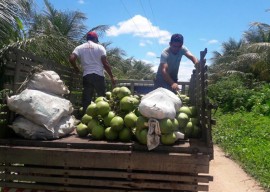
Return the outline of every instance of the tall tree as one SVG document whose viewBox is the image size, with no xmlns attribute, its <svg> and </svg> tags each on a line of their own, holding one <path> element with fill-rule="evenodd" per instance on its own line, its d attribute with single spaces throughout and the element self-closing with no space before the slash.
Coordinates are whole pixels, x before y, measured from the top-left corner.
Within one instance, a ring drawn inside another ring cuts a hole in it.
<svg viewBox="0 0 270 192">
<path fill-rule="evenodd" d="M 256 22 L 252 23 L 250 29 L 243 34 L 243 38 L 238 42 L 230 38 L 229 41 L 222 44 L 222 53 L 214 52 L 214 57 L 212 58 L 213 64 L 209 69 L 212 79 L 217 79 L 225 74 L 229 72 L 248 73 L 253 75 L 256 79 L 261 80 L 270 81 L 270 26 L 266 24 Z"/>
<path fill-rule="evenodd" d="M 263 23 L 257 22 L 253 22 L 255 23 L 251 23 L 251 26 L 249 30 L 244 33 L 244 38 L 247 43 L 246 51 L 247 51 L 246 55 L 246 59 L 248 59 L 253 58 L 253 62 L 251 66 L 252 70 L 256 77 L 260 80 L 270 81 L 270 25 Z"/>
<path fill-rule="evenodd" d="M 17 41 L 19 41 L 25 38 L 25 33 L 24 25 L 31 16 L 31 9 L 33 5 L 33 1 L 31 0 L 0 0 L 0 50 L 5 45 L 7 45 Z"/>
</svg>

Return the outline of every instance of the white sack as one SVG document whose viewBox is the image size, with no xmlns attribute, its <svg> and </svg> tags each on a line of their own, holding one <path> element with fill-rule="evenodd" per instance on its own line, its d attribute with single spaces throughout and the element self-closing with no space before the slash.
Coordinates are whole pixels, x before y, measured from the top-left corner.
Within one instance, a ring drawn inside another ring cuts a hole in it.
<svg viewBox="0 0 270 192">
<path fill-rule="evenodd" d="M 75 130 L 76 118 L 73 116 L 68 116 L 62 117 L 58 124 L 56 125 L 55 126 L 53 130 L 49 130 L 42 126 L 36 124 L 30 121 L 22 116 L 18 116 L 15 120 L 10 127 L 14 130 L 15 133 L 23 137 L 23 138 L 35 140 L 37 139 L 40 140 L 48 140 L 55 139 L 66 136 L 70 133 Z"/>
<path fill-rule="evenodd" d="M 29 120 L 48 129 L 50 131 L 52 131 L 54 126 L 57 125 L 60 120 L 63 116 L 68 116 L 73 112 L 73 108 L 71 103 L 69 100 L 62 98 L 58 96 L 48 94 L 41 91 L 35 90 L 26 89 L 19 94 L 7 98 L 7 104 L 10 110 L 15 112 L 23 116 Z"/>
<path fill-rule="evenodd" d="M 28 89 L 33 89 L 40 90 L 44 92 L 50 93 L 58 95 L 69 94 L 69 91 L 67 87 L 56 72 L 52 71 L 47 71 L 45 70 L 41 72 L 34 74 L 32 78 L 28 81 L 27 86 Z"/>
<path fill-rule="evenodd" d="M 182 103 L 179 97 L 177 96 L 172 92 L 164 88 L 158 88 L 154 90 L 143 96 L 139 105 L 139 110 L 142 115 L 149 118 L 153 118 L 160 119 L 167 118 L 174 119 L 176 115 L 177 110 L 182 106 Z"/>
</svg>

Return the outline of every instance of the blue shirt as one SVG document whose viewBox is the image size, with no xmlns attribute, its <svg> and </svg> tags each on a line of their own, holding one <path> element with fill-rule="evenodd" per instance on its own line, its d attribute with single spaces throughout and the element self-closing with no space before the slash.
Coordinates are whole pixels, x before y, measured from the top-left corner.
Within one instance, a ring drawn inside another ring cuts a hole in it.
<svg viewBox="0 0 270 192">
<path fill-rule="evenodd" d="M 167 63 L 168 67 L 168 73 L 174 82 L 177 82 L 178 80 L 178 72 L 182 56 L 186 54 L 188 51 L 188 49 L 184 46 L 182 46 L 182 47 L 178 53 L 176 54 L 174 54 L 170 52 L 169 47 L 163 50 L 163 51 L 161 54 L 160 63 L 162 64 Z M 161 87 L 171 90 L 171 88 L 170 86 L 163 78 L 161 70 L 161 67 L 159 67 L 157 73 L 155 82 L 155 86 L 156 88 Z"/>
</svg>

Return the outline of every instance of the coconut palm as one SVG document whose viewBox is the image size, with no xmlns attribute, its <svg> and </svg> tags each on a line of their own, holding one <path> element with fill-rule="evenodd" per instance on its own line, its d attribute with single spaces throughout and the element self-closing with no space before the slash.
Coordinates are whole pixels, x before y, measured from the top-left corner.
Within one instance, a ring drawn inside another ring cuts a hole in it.
<svg viewBox="0 0 270 192">
<path fill-rule="evenodd" d="M 251 23 L 251 28 L 247 31 L 244 34 L 244 38 L 247 43 L 248 43 L 246 49 L 247 52 L 246 56 L 250 58 L 251 57 L 253 58 L 253 62 L 251 66 L 252 68 L 253 73 L 259 78 L 257 79 L 263 80 L 270 81 L 270 25 L 264 23 L 254 22 L 255 23 Z"/>
<path fill-rule="evenodd" d="M 10 43 L 22 40 L 24 38 L 24 25 L 27 21 L 31 15 L 31 8 L 33 4 L 32 0 L 0 0 L 0 48 L 1 48 L 5 45 L 10 44 Z"/>
<path fill-rule="evenodd" d="M 256 22 L 251 24 L 250 29 L 243 34 L 243 38 L 238 42 L 232 39 L 222 44 L 222 53 L 214 52 L 214 57 L 212 58 L 213 64 L 209 69 L 212 78 L 217 78 L 229 72 L 252 73 L 256 79 L 270 81 L 270 26 L 266 24 Z"/>
<path fill-rule="evenodd" d="M 211 59 L 213 64 L 209 67 L 209 69 L 210 77 L 213 78 L 218 79 L 218 77 L 221 77 L 229 71 L 239 71 L 243 70 L 241 66 L 238 62 L 238 59 L 241 54 L 242 56 L 243 48 L 244 44 L 242 40 L 238 41 L 235 40 L 231 38 L 227 42 L 223 42 L 222 45 L 222 51 L 221 53 L 216 51 L 212 53 L 214 55 Z"/>
<path fill-rule="evenodd" d="M 6 27 L 6 22 L 1 25 L 7 30 L 11 29 L 15 31 L 17 30 L 17 26 L 21 26 L 22 29 L 25 29 L 23 37 L 17 39 L 19 41 L 6 42 L 1 51 L 10 47 L 14 47 L 22 49 L 48 59 L 54 60 L 55 62 L 60 64 L 69 65 L 67 58 L 74 48 L 76 46 L 85 41 L 87 32 L 90 31 L 96 31 L 101 38 L 110 27 L 106 25 L 100 25 L 87 30 L 83 22 L 86 18 L 84 14 L 76 11 L 74 12 L 64 12 L 56 10 L 50 3 L 48 0 L 44 0 L 45 8 L 44 12 L 38 13 L 33 9 L 26 9 L 30 14 L 26 14 L 26 10 L 23 14 L 12 16 L 15 12 L 10 13 L 10 18 L 23 18 L 21 23 L 22 25 L 13 25 Z M 148 71 L 149 66 L 141 64 L 142 68 L 145 67 L 145 72 L 132 63 L 132 58 L 124 59 L 125 54 L 124 51 L 118 48 L 110 48 L 111 42 L 106 42 L 102 44 L 106 47 L 109 61 L 112 65 L 114 74 L 119 78 L 127 78 L 131 77 L 140 79 L 147 76 L 145 74 L 153 74 L 149 69 Z M 5 2 L 6 3 L 14 2 L 13 6 L 15 6 L 15 2 L 28 2 L 27 0 L 21 1 L 4 1 Z M 0 29 L 4 32 L 4 28 Z M 30 16 L 27 18 L 24 16 Z"/>
</svg>

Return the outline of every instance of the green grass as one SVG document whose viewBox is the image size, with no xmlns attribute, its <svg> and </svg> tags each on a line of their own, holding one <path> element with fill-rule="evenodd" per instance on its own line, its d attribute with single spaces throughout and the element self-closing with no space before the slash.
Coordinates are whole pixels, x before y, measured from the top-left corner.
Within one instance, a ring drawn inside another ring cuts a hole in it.
<svg viewBox="0 0 270 192">
<path fill-rule="evenodd" d="M 242 112 L 230 114 L 224 114 L 218 113 L 214 117 L 217 121 L 217 125 L 213 126 L 213 139 L 215 143 L 222 147 L 227 154 L 233 159 L 240 164 L 245 171 L 253 177 L 268 191 L 270 191 L 270 116 L 262 116 L 256 115 L 252 113 Z"/>
</svg>

